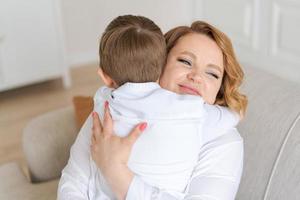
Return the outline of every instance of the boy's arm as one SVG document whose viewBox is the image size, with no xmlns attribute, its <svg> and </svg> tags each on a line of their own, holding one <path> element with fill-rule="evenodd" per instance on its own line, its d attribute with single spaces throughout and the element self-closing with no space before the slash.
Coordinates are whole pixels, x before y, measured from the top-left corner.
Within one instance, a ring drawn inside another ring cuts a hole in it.
<svg viewBox="0 0 300 200">
<path fill-rule="evenodd" d="M 205 112 L 206 110 L 206 115 L 204 125 L 206 128 L 209 127 L 213 129 L 214 131 L 223 130 L 227 130 L 236 126 L 240 120 L 240 116 L 235 112 L 231 110 L 227 107 L 217 105 L 213 105 L 207 104 L 205 102 L 204 106 Z"/>
</svg>

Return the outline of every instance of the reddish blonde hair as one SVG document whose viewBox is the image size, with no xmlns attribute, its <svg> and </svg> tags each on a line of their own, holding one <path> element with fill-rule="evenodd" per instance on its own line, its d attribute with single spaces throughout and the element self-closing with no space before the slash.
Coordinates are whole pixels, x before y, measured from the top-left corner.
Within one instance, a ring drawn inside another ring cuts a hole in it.
<svg viewBox="0 0 300 200">
<path fill-rule="evenodd" d="M 201 21 L 194 21 L 190 27 L 186 26 L 180 26 L 172 29 L 165 34 L 165 37 L 167 45 L 167 54 L 175 46 L 179 38 L 190 33 L 197 33 L 205 35 L 215 41 L 223 53 L 224 71 L 221 87 L 217 95 L 215 103 L 222 106 L 226 106 L 233 110 L 237 112 L 242 116 L 245 114 L 247 106 L 248 101 L 246 96 L 239 91 L 239 89 L 244 77 L 243 71 L 239 63 L 236 58 L 231 41 L 225 34 L 213 26 L 205 22 Z"/>
</svg>

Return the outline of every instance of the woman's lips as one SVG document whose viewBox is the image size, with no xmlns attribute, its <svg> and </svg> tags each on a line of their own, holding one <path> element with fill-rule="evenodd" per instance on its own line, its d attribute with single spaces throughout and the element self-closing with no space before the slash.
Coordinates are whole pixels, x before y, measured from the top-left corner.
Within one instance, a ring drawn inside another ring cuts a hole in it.
<svg viewBox="0 0 300 200">
<path fill-rule="evenodd" d="M 196 95 L 197 95 L 201 96 L 199 92 L 194 88 L 184 85 L 179 85 L 180 91 L 185 94 Z"/>
</svg>

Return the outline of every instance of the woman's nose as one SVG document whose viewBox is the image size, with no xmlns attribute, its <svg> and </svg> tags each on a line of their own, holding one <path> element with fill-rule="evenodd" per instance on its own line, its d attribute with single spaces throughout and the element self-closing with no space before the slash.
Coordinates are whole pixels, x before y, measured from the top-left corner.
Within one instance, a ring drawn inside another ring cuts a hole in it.
<svg viewBox="0 0 300 200">
<path fill-rule="evenodd" d="M 201 75 L 200 74 L 195 72 L 192 72 L 188 74 L 187 77 L 188 79 L 196 83 L 200 83 L 202 80 Z"/>
</svg>

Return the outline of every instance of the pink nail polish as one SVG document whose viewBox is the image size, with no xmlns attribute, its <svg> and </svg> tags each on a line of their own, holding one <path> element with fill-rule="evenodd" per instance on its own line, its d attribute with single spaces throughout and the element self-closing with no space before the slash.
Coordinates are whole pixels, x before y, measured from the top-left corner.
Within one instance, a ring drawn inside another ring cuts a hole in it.
<svg viewBox="0 0 300 200">
<path fill-rule="evenodd" d="M 143 122 L 145 123 L 142 123 L 139 127 L 140 131 L 144 131 L 146 129 L 147 125 L 147 123 Z"/>
<path fill-rule="evenodd" d="M 109 101 L 105 101 L 105 108 L 108 108 L 109 103 L 107 102 Z"/>
</svg>

